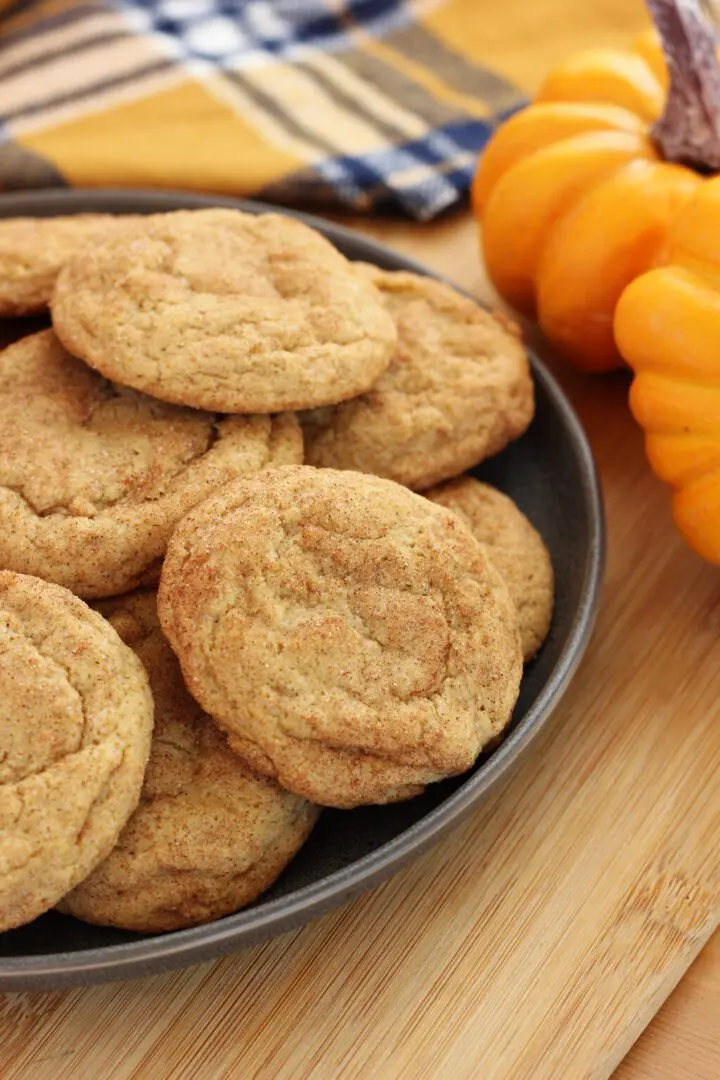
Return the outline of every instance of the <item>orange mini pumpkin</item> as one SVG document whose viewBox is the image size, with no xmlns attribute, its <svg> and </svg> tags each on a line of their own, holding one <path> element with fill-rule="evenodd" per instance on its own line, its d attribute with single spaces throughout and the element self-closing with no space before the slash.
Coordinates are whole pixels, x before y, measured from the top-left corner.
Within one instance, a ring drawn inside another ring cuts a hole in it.
<svg viewBox="0 0 720 1080">
<path fill-rule="evenodd" d="M 710 123 L 700 131 L 710 98 L 720 107 L 720 73 L 714 53 L 714 37 L 697 0 L 647 0 L 658 30 L 643 35 L 630 50 L 593 49 L 571 58 L 547 76 L 534 104 L 511 117 L 494 135 L 479 163 L 472 190 L 473 206 L 482 223 L 482 242 L 487 270 L 497 289 L 514 308 L 536 320 L 561 355 L 587 371 L 606 371 L 623 364 L 613 337 L 613 311 L 625 286 L 657 261 L 668 231 L 682 208 L 704 182 L 696 168 L 720 168 L 720 134 Z"/>
<path fill-rule="evenodd" d="M 710 561 L 720 565 L 720 243 L 720 177 L 706 182 L 683 211 L 669 235 L 663 255 L 664 267 L 652 269 L 632 282 L 622 295 L 616 309 L 615 332 L 620 351 L 636 373 L 629 397 L 633 414 L 644 430 L 648 459 L 657 475 L 673 487 L 673 514 L 688 544 Z"/>
</svg>

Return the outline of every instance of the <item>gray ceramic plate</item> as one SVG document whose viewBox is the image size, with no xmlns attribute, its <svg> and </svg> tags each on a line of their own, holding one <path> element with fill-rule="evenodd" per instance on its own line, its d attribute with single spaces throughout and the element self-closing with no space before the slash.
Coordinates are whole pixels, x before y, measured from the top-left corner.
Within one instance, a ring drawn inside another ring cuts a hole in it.
<svg viewBox="0 0 720 1080">
<path fill-rule="evenodd" d="M 504 741 L 466 776 L 431 786 L 423 796 L 402 804 L 345 811 L 325 811 L 312 837 L 270 892 L 248 909 L 206 926 L 164 935 L 139 935 L 86 925 L 52 912 L 26 927 L 0 935 L 0 990 L 61 986 L 147 974 L 167 968 L 200 962 L 294 928 L 376 885 L 417 856 L 459 822 L 499 784 L 540 731 L 560 699 L 588 643 L 598 604 L 604 561 L 604 527 L 601 495 L 590 448 L 571 406 L 547 370 L 533 358 L 537 403 L 536 418 L 524 437 L 475 472 L 511 495 L 540 531 L 551 552 L 557 583 L 556 607 L 550 636 L 535 661 L 527 668 L 514 718 Z M 43 216 L 84 212 L 139 213 L 218 205 L 256 212 L 271 209 L 260 204 L 177 193 L 75 190 L 0 196 L 0 216 Z M 383 267 L 429 273 L 428 269 L 358 234 L 325 221 L 305 218 L 349 257 L 375 263 Z"/>
</svg>

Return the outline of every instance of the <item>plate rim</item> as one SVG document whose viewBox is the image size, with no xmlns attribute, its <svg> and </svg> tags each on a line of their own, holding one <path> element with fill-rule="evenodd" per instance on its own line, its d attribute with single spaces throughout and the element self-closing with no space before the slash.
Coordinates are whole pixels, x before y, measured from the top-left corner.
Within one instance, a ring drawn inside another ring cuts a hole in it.
<svg viewBox="0 0 720 1080">
<path fill-rule="evenodd" d="M 592 634 L 600 604 L 606 556 L 606 526 L 601 484 L 588 438 L 568 397 L 545 365 L 528 349 L 534 379 L 539 382 L 560 417 L 576 457 L 581 478 L 580 495 L 587 511 L 590 537 L 584 560 L 581 599 L 569 629 L 565 644 L 541 691 L 516 727 L 466 782 L 421 819 L 388 842 L 354 862 L 293 893 L 201 926 L 144 937 L 134 941 L 34 956 L 0 958 L 0 992 L 79 985 L 141 976 L 198 963 L 299 927 L 384 881 L 458 825 L 500 783 L 546 726 L 583 657 Z M 229 207 L 255 213 L 279 213 L 299 219 L 324 234 L 328 239 L 364 249 L 370 261 L 382 261 L 442 281 L 484 306 L 476 297 L 427 265 L 349 227 L 306 212 L 242 198 L 169 189 L 53 188 L 0 194 L 0 216 L 52 216 L 64 212 L 101 212 L 120 202 L 162 212 L 173 200 L 200 207 Z M 50 214 L 39 214 L 50 205 L 59 207 Z"/>
</svg>

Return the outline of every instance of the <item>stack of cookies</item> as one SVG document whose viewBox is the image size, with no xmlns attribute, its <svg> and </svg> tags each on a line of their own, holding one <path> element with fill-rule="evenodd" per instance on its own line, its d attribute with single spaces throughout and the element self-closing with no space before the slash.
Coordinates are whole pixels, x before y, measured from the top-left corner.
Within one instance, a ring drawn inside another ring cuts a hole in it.
<svg viewBox="0 0 720 1080">
<path fill-rule="evenodd" d="M 0 729 L 0 931 L 26 923 L 52 907 L 89 922 L 142 931 L 165 931 L 205 922 L 238 910 L 268 888 L 308 837 L 323 806 L 344 808 L 411 798 L 429 784 L 471 769 L 481 751 L 499 737 L 512 715 L 524 663 L 540 648 L 550 626 L 553 573 L 543 540 L 508 497 L 462 473 L 521 435 L 533 416 L 533 389 L 525 352 L 515 329 L 433 279 L 349 262 L 317 232 L 290 218 L 217 209 L 128 218 L 94 216 L 0 222 L 0 314 L 11 317 L 50 309 L 53 328 L 23 338 L 0 353 L 0 686 L 6 710 Z"/>
</svg>

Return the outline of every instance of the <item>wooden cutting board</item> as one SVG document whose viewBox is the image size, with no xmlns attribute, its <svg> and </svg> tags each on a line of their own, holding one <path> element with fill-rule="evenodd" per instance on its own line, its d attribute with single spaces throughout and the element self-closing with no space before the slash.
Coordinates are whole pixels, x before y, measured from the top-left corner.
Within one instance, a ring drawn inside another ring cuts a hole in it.
<svg viewBox="0 0 720 1080">
<path fill-rule="evenodd" d="M 685 970 L 720 919 L 720 574 L 691 554 L 674 534 L 665 491 L 651 476 L 625 402 L 627 379 L 620 375 L 596 381 L 564 371 L 560 375 L 588 429 L 600 465 L 608 509 L 609 558 L 606 594 L 595 640 L 552 726 L 512 781 L 455 834 L 396 879 L 315 925 L 218 963 L 151 979 L 82 990 L 0 997 L 0 1074 L 6 1080 L 261 1078 L 457 1078 L 461 1080 L 577 1080 L 607 1077 Z M 372 232 L 489 297 L 477 263 L 475 228 L 467 216 L 420 231 L 409 225 L 374 225 Z"/>
</svg>

